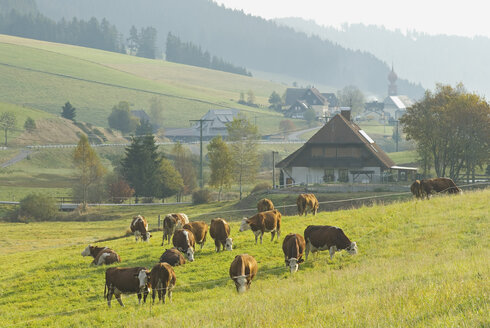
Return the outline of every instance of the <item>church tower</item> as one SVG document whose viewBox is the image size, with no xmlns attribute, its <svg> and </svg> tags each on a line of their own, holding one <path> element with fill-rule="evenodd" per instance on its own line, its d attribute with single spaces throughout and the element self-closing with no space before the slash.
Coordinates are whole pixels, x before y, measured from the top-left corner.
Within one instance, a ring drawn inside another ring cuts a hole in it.
<svg viewBox="0 0 490 328">
<path fill-rule="evenodd" d="M 388 81 L 390 82 L 388 86 L 388 96 L 396 96 L 397 94 L 397 88 L 396 84 L 397 76 L 395 72 L 394 73 L 393 63 L 392 65 L 392 69 L 388 75 Z"/>
</svg>

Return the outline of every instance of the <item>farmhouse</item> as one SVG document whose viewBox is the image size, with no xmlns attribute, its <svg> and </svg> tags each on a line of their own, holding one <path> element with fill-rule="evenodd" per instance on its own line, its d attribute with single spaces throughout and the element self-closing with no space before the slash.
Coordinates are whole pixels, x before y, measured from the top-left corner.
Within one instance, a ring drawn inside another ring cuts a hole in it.
<svg viewBox="0 0 490 328">
<path fill-rule="evenodd" d="M 322 94 L 315 88 L 289 88 L 286 90 L 285 101 L 285 105 L 288 106 L 284 116 L 294 118 L 303 118 L 304 112 L 308 109 L 313 109 L 315 112 L 318 118 L 322 117 L 329 111 L 329 99 L 337 105 L 335 94 Z"/>
<path fill-rule="evenodd" d="M 372 183 L 380 183 L 390 179 L 406 181 L 410 174 L 410 180 L 417 170 L 414 168 L 400 167 L 396 165 L 378 145 L 358 126 L 350 120 L 350 110 L 342 110 L 340 114 L 336 115 L 327 123 L 300 148 L 283 160 L 277 163 L 276 167 L 281 169 L 280 180 L 280 185 L 323 183 L 327 182 Z"/>
</svg>

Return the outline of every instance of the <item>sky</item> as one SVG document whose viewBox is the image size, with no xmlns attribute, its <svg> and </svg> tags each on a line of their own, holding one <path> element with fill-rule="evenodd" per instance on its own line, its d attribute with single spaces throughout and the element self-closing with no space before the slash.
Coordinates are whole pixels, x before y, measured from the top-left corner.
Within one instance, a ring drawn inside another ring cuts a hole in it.
<svg viewBox="0 0 490 328">
<path fill-rule="evenodd" d="M 228 8 L 242 10 L 246 13 L 262 17 L 266 19 L 288 17 L 301 17 L 308 20 L 312 19 L 321 25 L 340 27 L 342 23 L 354 24 L 358 23 L 382 25 L 391 30 L 400 29 L 403 33 L 407 30 L 414 30 L 431 34 L 442 34 L 466 36 L 470 37 L 480 35 L 490 37 L 490 21 L 487 0 L 402 0 L 261 0 L 215 0 L 215 2 Z"/>
</svg>

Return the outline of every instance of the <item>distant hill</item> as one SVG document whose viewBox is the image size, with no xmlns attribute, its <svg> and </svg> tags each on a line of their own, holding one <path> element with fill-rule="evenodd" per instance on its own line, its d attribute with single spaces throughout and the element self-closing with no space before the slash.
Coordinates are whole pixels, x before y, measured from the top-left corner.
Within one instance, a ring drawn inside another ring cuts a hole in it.
<svg viewBox="0 0 490 328">
<path fill-rule="evenodd" d="M 291 27 L 298 31 L 318 36 L 322 39 L 329 40 L 349 49 L 368 52 L 389 64 L 393 63 L 396 73 L 410 80 L 419 81 L 427 88 L 434 89 L 435 83 L 456 84 L 462 81 L 468 90 L 490 97 L 490 84 L 488 78 L 490 74 L 490 38 L 480 36 L 472 38 L 446 35 L 430 35 L 414 31 L 410 31 L 405 34 L 398 30 L 392 31 L 380 26 L 358 24 L 344 25 L 339 29 L 327 26 L 321 26 L 312 21 L 307 21 L 300 18 L 292 17 L 274 20 L 279 24 Z"/>
<path fill-rule="evenodd" d="M 101 0 L 36 0 L 40 12 L 54 19 L 70 19 L 75 16 L 81 19 L 88 19 L 93 16 L 99 19 L 106 18 L 122 33 L 128 34 L 132 24 L 138 28 L 152 26 L 158 30 L 158 46 L 163 49 L 168 31 L 185 41 L 198 44 L 207 51 L 247 69 L 286 75 L 315 83 L 332 86 L 340 89 L 347 85 L 355 85 L 364 91 L 382 96 L 386 95 L 387 83 L 386 77 L 390 69 L 387 63 L 366 52 L 349 50 L 330 41 L 323 40 L 317 37 L 309 37 L 290 28 L 277 26 L 274 22 L 245 14 L 241 11 L 231 10 L 207 0 L 185 0 L 181 1 L 163 0 Z M 423 89 L 420 85 L 408 82 L 400 73 L 398 84 L 401 93 L 417 98 L 423 95 Z"/>
</svg>

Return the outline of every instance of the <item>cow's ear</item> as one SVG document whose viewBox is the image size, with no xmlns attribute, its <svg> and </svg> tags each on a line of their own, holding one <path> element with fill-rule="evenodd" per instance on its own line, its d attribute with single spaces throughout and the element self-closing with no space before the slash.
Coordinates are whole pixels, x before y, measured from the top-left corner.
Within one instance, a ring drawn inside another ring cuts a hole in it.
<svg viewBox="0 0 490 328">
<path fill-rule="evenodd" d="M 299 261 L 298 259 L 298 263 L 303 263 L 304 261 L 304 259 L 300 259 Z"/>
</svg>

